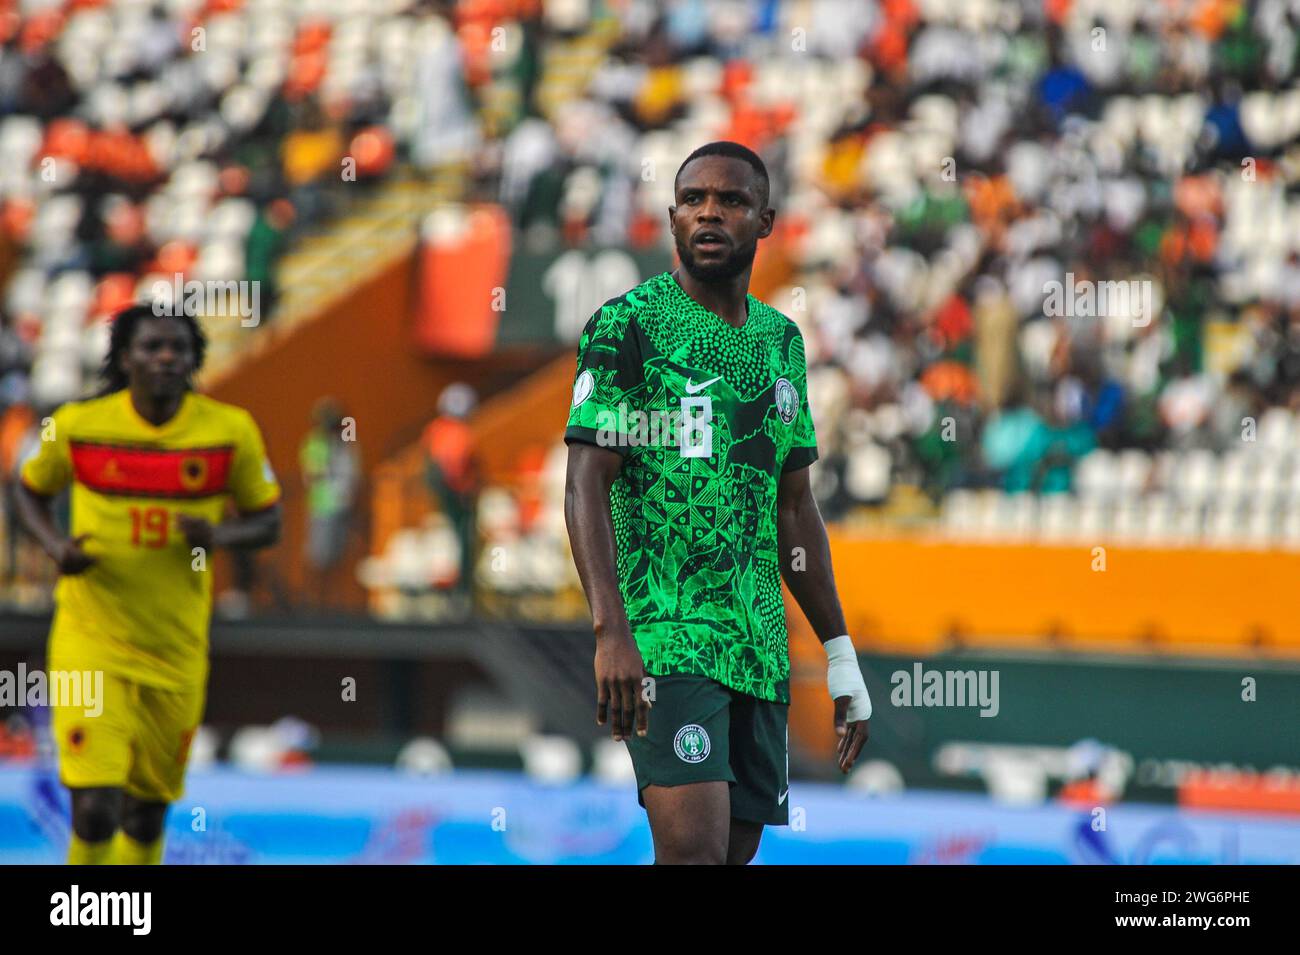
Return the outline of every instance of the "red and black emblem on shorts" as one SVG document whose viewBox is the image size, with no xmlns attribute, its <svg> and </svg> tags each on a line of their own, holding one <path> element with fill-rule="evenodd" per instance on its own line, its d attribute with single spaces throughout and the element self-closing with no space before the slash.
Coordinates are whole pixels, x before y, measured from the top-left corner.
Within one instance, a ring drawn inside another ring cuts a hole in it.
<svg viewBox="0 0 1300 955">
<path fill-rule="evenodd" d="M 77 726 L 69 730 L 67 737 L 68 746 L 70 751 L 76 753 L 81 751 L 84 747 L 86 734 L 84 728 Z"/>
</svg>

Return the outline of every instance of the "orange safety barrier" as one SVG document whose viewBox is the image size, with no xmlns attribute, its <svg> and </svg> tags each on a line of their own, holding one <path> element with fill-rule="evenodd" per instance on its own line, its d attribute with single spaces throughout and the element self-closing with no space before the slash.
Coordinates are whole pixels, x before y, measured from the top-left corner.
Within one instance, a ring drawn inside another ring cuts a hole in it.
<svg viewBox="0 0 1300 955">
<path fill-rule="evenodd" d="M 450 237 L 436 235 L 426 238 L 420 249 L 419 297 L 415 332 L 418 343 L 431 355 L 477 359 L 486 356 L 494 349 L 498 323 L 505 300 L 494 301 L 494 290 L 504 290 L 510 257 L 511 235 L 508 215 L 498 205 L 473 206 L 466 215 L 463 230 Z"/>
<path fill-rule="evenodd" d="M 955 641 L 969 645 L 1055 644 L 1097 648 L 1172 649 L 1215 653 L 1262 650 L 1300 657 L 1300 622 L 1293 582 L 1300 577 L 1300 552 L 1145 548 L 1114 544 L 1104 546 L 968 543 L 927 536 L 868 537 L 843 531 L 830 532 L 835 571 L 850 630 L 861 647 L 932 653 Z"/>
</svg>

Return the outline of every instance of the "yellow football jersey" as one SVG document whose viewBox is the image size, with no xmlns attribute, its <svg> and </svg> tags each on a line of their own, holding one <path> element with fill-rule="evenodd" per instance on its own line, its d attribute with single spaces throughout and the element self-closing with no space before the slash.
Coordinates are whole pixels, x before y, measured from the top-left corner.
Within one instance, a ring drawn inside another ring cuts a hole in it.
<svg viewBox="0 0 1300 955">
<path fill-rule="evenodd" d="M 139 416 L 126 389 L 107 396 L 63 405 L 46 424 L 40 447 L 23 465 L 20 478 L 36 494 L 55 495 L 71 484 L 71 536 L 89 535 L 82 549 L 98 562 L 80 575 L 61 577 L 55 591 L 56 609 L 50 640 L 50 668 L 97 668 L 148 685 L 175 690 L 190 689 L 207 681 L 212 555 L 192 552 L 176 518 L 185 513 L 219 524 L 229 497 L 243 514 L 264 509 L 277 503 L 281 491 L 269 464 L 259 430 L 247 411 L 189 391 L 172 419 L 157 428 Z"/>
</svg>

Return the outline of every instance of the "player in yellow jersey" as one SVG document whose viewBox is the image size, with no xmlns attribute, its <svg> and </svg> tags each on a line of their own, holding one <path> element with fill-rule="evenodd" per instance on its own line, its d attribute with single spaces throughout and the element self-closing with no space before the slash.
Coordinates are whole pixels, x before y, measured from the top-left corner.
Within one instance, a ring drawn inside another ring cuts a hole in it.
<svg viewBox="0 0 1300 955">
<path fill-rule="evenodd" d="M 84 708 L 55 704 L 52 723 L 59 753 L 60 779 L 71 791 L 73 832 L 68 862 L 160 863 L 166 810 L 181 795 L 191 739 L 203 713 L 207 680 L 212 550 L 217 547 L 256 548 L 274 543 L 280 530 L 279 488 L 257 427 L 248 412 L 192 392 L 191 377 L 201 364 L 206 341 L 193 317 L 158 313 L 149 305 L 133 305 L 116 316 L 103 369 L 106 387 L 99 397 L 63 405 L 46 424 L 39 449 L 24 463 L 17 495 L 20 519 L 60 568 L 47 662 L 49 670 L 103 672 L 102 713 L 91 717 Z M 51 499 L 71 485 L 70 534 L 62 534 L 51 519 Z M 222 520 L 230 500 L 239 515 Z"/>
</svg>

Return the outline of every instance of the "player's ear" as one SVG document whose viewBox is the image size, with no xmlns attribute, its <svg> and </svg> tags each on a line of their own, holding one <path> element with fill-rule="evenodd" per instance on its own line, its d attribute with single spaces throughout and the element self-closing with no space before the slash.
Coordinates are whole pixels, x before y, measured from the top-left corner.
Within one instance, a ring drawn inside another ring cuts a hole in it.
<svg viewBox="0 0 1300 955">
<path fill-rule="evenodd" d="M 760 212 L 760 226 L 757 235 L 760 239 L 769 237 L 772 232 L 776 211 L 769 207 Z"/>
</svg>

